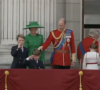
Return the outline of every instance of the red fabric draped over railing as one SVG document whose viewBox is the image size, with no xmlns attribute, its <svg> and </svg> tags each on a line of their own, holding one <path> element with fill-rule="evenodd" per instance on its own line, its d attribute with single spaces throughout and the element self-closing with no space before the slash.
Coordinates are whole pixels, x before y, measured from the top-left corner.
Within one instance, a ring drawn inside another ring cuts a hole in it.
<svg viewBox="0 0 100 90">
<path fill-rule="evenodd" d="M 18 70 L 12 69 L 13 70 L 9 69 L 8 69 L 9 73 L 7 80 L 7 82 L 8 90 L 79 90 L 80 83 L 80 79 L 79 72 L 80 71 L 82 70 L 54 70 L 55 69 L 47 70 L 36 70 L 30 69 L 24 70 L 18 69 L 20 70 L 16 69 Z M 94 70 L 85 70 L 83 71 L 82 80 L 82 86 L 83 90 L 99 90 L 100 88 L 100 71 L 98 70 L 92 71 Z M 5 74 L 4 74 L 6 70 L 0 70 L 0 90 L 5 90 Z"/>
</svg>

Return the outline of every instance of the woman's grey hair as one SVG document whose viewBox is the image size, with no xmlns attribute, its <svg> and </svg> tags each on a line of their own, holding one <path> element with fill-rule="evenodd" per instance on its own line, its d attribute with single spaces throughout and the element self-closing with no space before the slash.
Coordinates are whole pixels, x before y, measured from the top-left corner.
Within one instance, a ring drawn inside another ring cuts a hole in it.
<svg viewBox="0 0 100 90">
<path fill-rule="evenodd" d="M 100 35 L 100 29 L 90 29 L 89 34 L 89 35 L 92 34 L 98 36 Z"/>
</svg>

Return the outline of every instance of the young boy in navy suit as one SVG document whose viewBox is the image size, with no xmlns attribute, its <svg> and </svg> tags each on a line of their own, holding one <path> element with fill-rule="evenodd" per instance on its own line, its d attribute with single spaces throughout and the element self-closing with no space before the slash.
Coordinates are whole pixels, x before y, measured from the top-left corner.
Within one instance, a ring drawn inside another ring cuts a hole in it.
<svg viewBox="0 0 100 90">
<path fill-rule="evenodd" d="M 28 56 L 28 49 L 23 46 L 25 41 L 25 39 L 24 35 L 20 34 L 18 35 L 17 36 L 16 40 L 17 38 L 17 42 L 18 44 L 12 47 L 11 52 L 12 57 L 13 55 L 13 61 L 11 67 L 12 69 L 25 68 L 27 67 L 23 64 L 23 62 Z"/>
<path fill-rule="evenodd" d="M 42 61 L 39 60 L 41 52 L 42 51 L 37 50 L 39 49 L 34 49 L 33 51 L 33 55 L 29 56 L 31 57 L 25 58 L 27 59 L 23 62 L 27 67 L 28 65 L 30 69 L 44 69 L 44 65 Z"/>
</svg>

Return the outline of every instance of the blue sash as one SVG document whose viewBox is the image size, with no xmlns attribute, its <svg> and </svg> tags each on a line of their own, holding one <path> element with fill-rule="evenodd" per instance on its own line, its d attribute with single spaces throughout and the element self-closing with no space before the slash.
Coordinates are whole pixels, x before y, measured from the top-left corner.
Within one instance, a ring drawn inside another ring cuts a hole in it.
<svg viewBox="0 0 100 90">
<path fill-rule="evenodd" d="M 60 49 L 61 49 L 65 42 L 65 39 L 63 38 L 61 43 L 59 47 L 55 48 L 59 50 Z M 51 64 L 53 62 L 53 58 L 55 53 L 54 51 L 51 56 L 50 60 Z M 72 30 L 66 30 L 66 33 L 65 33 L 67 37 L 67 34 L 71 34 Z"/>
<path fill-rule="evenodd" d="M 80 50 L 83 56 L 85 53 L 86 53 L 82 45 L 82 42 L 80 42 L 79 45 Z"/>
</svg>

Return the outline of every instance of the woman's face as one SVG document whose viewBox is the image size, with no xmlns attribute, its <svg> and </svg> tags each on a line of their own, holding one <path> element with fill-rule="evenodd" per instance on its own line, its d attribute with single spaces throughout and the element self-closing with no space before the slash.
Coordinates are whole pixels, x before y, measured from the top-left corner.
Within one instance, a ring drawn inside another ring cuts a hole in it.
<svg viewBox="0 0 100 90">
<path fill-rule="evenodd" d="M 36 34 L 36 32 L 38 28 L 30 28 L 31 34 Z"/>
</svg>

